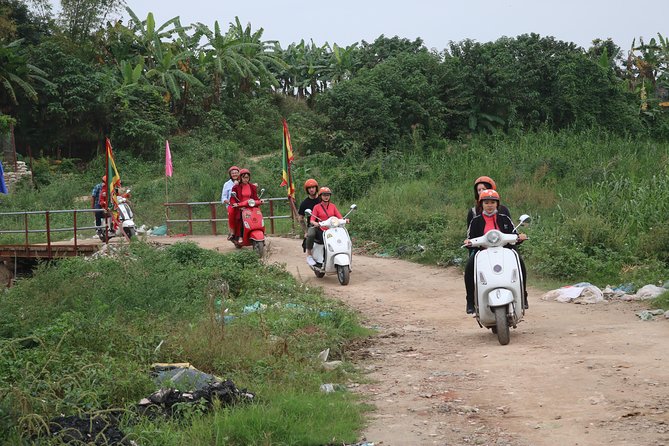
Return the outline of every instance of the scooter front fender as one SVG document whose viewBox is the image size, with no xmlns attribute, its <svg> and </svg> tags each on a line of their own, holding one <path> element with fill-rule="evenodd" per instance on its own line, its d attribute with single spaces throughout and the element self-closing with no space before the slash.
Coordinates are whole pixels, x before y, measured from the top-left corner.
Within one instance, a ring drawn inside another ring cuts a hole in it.
<svg viewBox="0 0 669 446">
<path fill-rule="evenodd" d="M 333 264 L 335 265 L 346 266 L 350 266 L 350 257 L 348 254 L 340 253 L 341 254 L 336 254 L 333 259 Z"/>
<path fill-rule="evenodd" d="M 265 236 L 263 231 L 259 230 L 252 230 L 249 235 L 249 238 L 256 241 L 263 241 L 265 240 Z"/>
<path fill-rule="evenodd" d="M 488 295 L 488 303 L 491 308 L 502 306 L 505 306 L 514 301 L 514 297 L 513 293 L 509 290 L 504 288 L 497 288 L 490 291 Z"/>
</svg>

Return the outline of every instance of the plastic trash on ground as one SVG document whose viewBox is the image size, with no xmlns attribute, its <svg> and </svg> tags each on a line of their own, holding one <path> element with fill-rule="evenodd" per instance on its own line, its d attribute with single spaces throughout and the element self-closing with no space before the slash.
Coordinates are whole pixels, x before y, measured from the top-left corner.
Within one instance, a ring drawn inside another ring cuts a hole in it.
<svg viewBox="0 0 669 446">
<path fill-rule="evenodd" d="M 575 284 L 575 285 L 563 287 L 558 289 L 547 292 L 542 297 L 543 300 L 555 300 L 559 302 L 567 303 L 571 302 L 576 303 L 583 303 L 587 304 L 596 303 L 604 301 L 604 296 L 602 291 L 597 287 L 586 282 Z"/>
</svg>

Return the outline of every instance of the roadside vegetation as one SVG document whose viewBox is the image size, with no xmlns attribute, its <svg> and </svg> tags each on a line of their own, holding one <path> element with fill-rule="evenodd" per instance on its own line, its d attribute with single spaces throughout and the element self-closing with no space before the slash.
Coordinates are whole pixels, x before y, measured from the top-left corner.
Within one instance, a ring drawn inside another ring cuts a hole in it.
<svg viewBox="0 0 669 446">
<path fill-rule="evenodd" d="M 98 413 L 118 409 L 122 414 L 122 430 L 141 445 L 218 444 L 326 444 L 333 440 L 353 442 L 361 425 L 363 408 L 350 392 L 323 393 L 318 390 L 322 383 L 346 383 L 356 375 L 349 365 L 333 371 L 324 371 L 316 357 L 320 351 L 330 347 L 330 359 L 347 359 L 347 345 L 368 334 L 358 323 L 355 315 L 339 303 L 322 298 L 320 290 L 306 288 L 277 265 L 263 265 L 251 251 L 222 255 L 185 242 L 162 249 L 136 242 L 118 256 L 90 261 L 79 257 L 41 266 L 30 280 L 20 280 L 0 302 L 0 444 L 23 444 L 45 435 L 49 420 L 62 414 Z M 149 375 L 149 364 L 156 362 L 189 362 L 199 370 L 233 380 L 235 384 L 256 394 L 255 401 L 206 413 L 200 405 L 184 405 L 181 418 L 140 418 L 132 408 L 142 399 L 157 390 Z M 51 444 L 43 438 L 40 444 Z"/>
<path fill-rule="evenodd" d="M 311 177 L 334 190 L 333 200 L 341 210 L 355 202 L 358 206 L 349 229 L 362 252 L 445 266 L 461 266 L 464 261 L 465 215 L 473 203 L 473 180 L 482 174 L 492 176 L 514 217 L 531 214 L 530 241 L 521 248 L 533 283 L 662 284 L 669 280 L 669 231 L 664 223 L 669 212 L 669 44 L 664 35 L 628 42 L 594 39 L 589 49 L 533 33 L 489 42 L 455 41 L 442 49 L 426 49 L 421 40 L 382 36 L 347 47 L 303 41 L 287 45 L 263 40 L 263 30 L 237 19 L 232 23 L 182 24 L 178 17 L 161 24 L 128 10 L 129 22 L 109 20 L 122 9 L 124 1 L 83 0 L 63 3 L 57 15 L 45 1 L 0 0 L 0 79 L 0 142 L 6 171 L 18 155 L 34 172 L 1 198 L 1 211 L 89 208 L 91 190 L 104 172 L 104 138 L 110 136 L 123 185 L 132 188 L 132 204 L 138 225 L 164 225 L 164 202 L 217 202 L 229 165 L 246 166 L 269 197 L 286 196 L 281 183 L 281 117 L 287 118 L 295 151 L 293 174 L 300 200 L 302 182 Z M 345 381 L 356 374 L 348 364 L 336 372 L 323 372 L 313 358 L 324 347 L 345 360 L 348 344 L 366 333 L 348 310 L 294 281 L 277 265 L 263 265 L 248 252 L 224 256 L 183 243 L 160 251 L 144 243 L 133 243 L 125 255 L 94 261 L 71 259 L 41 266 L 30 280 L 20 280 L 0 301 L 0 443 L 31 442 L 51 417 L 131 407 L 154 388 L 147 369 L 155 361 L 188 361 L 201 370 L 229 378 L 259 395 L 256 403 L 202 413 L 188 410 L 180 420 L 142 420 L 128 413 L 122 427 L 142 444 L 317 444 L 354 440 L 365 410 L 348 392 L 320 393 L 321 383 Z M 171 146 L 175 175 L 165 183 L 163 157 L 166 139 Z M 3 219 L 2 228 L 22 229 L 21 216 Z M 258 301 L 269 308 L 241 316 L 243 308 Z M 52 226 L 73 226 L 65 215 L 53 215 Z M 23 235 L 2 235 L 1 243 L 22 243 Z M 290 223 L 277 223 L 278 233 L 296 232 Z M 237 318 L 221 325 L 224 308 Z M 666 292 L 654 305 L 669 309 Z M 196 234 L 211 231 L 207 224 L 193 226 Z M 201 208 L 193 217 L 206 218 L 210 209 Z M 187 232 L 186 226 L 174 225 L 172 234 Z"/>
</svg>

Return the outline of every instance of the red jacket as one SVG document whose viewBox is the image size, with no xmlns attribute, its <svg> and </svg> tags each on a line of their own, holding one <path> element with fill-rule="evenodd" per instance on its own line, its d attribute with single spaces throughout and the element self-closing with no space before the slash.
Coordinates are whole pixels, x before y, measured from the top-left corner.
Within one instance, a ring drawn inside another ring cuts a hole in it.
<svg viewBox="0 0 669 446">
<path fill-rule="evenodd" d="M 335 216 L 340 219 L 343 218 L 341 214 L 333 203 L 329 202 L 321 202 L 315 206 L 312 210 L 312 215 L 311 219 L 312 223 L 317 224 L 321 221 L 324 221 L 330 217 Z M 320 229 L 325 230 L 325 227 Z"/>
<path fill-rule="evenodd" d="M 252 198 L 255 200 L 259 200 L 257 193 L 257 186 L 251 182 L 246 186 L 250 186 L 250 194 L 244 195 L 242 192 L 245 188 L 248 192 L 248 188 L 243 187 L 242 182 L 233 186 L 232 191 L 237 194 L 237 199 L 231 192 L 230 204 L 238 203 Z"/>
</svg>

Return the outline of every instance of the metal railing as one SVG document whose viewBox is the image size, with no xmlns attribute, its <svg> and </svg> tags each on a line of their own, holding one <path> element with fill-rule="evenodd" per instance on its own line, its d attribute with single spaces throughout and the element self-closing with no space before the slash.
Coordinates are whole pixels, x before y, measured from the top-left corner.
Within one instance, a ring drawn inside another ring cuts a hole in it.
<svg viewBox="0 0 669 446">
<path fill-rule="evenodd" d="M 217 235 L 217 222 L 224 222 L 227 229 L 227 211 L 224 205 L 217 200 L 212 202 L 197 202 L 175 203 L 163 203 L 168 210 L 168 218 L 166 219 L 167 229 L 169 232 L 170 224 L 177 223 L 188 223 L 188 234 L 193 236 L 193 223 L 210 223 L 211 227 L 212 235 Z M 275 209 L 274 202 L 284 201 L 288 202 L 288 197 L 281 197 L 277 198 L 266 198 L 262 200 L 269 203 L 269 216 L 263 216 L 270 220 L 270 233 L 274 235 L 275 229 L 275 220 L 280 219 L 293 219 L 293 213 L 289 210 L 290 214 L 286 215 L 274 215 Z M 169 209 L 173 207 L 186 207 L 188 219 L 173 219 L 169 218 Z M 193 218 L 193 207 L 209 206 L 210 210 L 210 218 Z M 224 218 L 217 218 L 217 206 L 223 206 L 225 215 Z"/>
<path fill-rule="evenodd" d="M 4 212 L 0 213 L 0 218 L 8 216 L 23 216 L 23 229 L 0 229 L 0 235 L 5 234 L 24 234 L 24 245 L 26 253 L 30 248 L 31 244 L 29 235 L 37 233 L 46 233 L 46 251 L 49 258 L 53 257 L 52 240 L 51 234 L 58 232 L 73 232 L 74 236 L 73 240 L 74 256 L 79 253 L 80 246 L 78 242 L 78 231 L 82 230 L 104 228 L 104 226 L 88 225 L 84 226 L 78 225 L 77 215 L 83 213 L 93 213 L 101 209 L 69 209 L 65 210 L 52 210 L 22 211 Z M 51 216 L 55 214 L 72 214 L 72 227 L 52 227 Z M 30 229 L 29 222 L 29 216 L 33 215 L 44 215 L 45 219 L 45 229 Z"/>
</svg>

